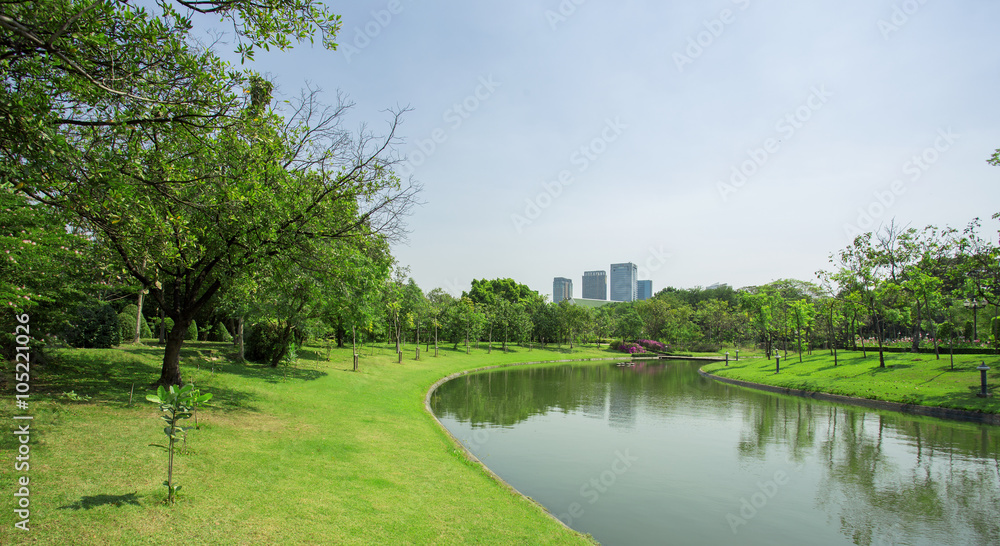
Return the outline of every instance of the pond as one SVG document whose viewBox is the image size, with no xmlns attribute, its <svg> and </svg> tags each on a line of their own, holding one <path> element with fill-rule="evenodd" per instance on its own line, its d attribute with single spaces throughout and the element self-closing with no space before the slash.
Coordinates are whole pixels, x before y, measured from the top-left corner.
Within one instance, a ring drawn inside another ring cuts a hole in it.
<svg viewBox="0 0 1000 546">
<path fill-rule="evenodd" d="M 494 370 L 461 376 L 440 386 L 430 400 L 437 418 L 482 462 L 521 493 L 536 500 L 572 528 L 588 533 L 603 544 L 772 544 L 945 545 L 1000 544 L 1000 427 L 942 420 L 783 396 L 719 383 L 698 375 L 699 362 L 650 360 L 624 364 L 583 364 Z"/>
</svg>

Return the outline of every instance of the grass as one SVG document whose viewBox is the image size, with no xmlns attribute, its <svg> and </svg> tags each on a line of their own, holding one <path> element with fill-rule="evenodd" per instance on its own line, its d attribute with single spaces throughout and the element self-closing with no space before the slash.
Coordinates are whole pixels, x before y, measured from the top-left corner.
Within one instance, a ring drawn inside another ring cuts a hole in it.
<svg viewBox="0 0 1000 546">
<path fill-rule="evenodd" d="M 499 351 L 442 349 L 438 359 L 422 351 L 422 360 L 414 361 L 412 344 L 399 365 L 392 350 L 365 351 L 359 372 L 351 371 L 351 349 L 334 349 L 328 362 L 324 348 L 305 348 L 296 367 L 276 369 L 230 362 L 228 343 L 186 343 L 182 355 L 182 377 L 214 395 L 212 407 L 198 413 L 200 429 L 189 432 L 187 444 L 175 458 L 175 479 L 182 487 L 176 506 L 165 505 L 166 454 L 148 445 L 164 441 L 158 408 L 145 400 L 149 384 L 158 377 L 162 349 L 154 346 L 128 346 L 115 350 L 60 350 L 45 367 L 32 366 L 30 471 L 16 473 L 11 462 L 17 447 L 13 433 L 0 438 L 5 463 L 0 468 L 0 487 L 10 503 L 17 479 L 24 474 L 30 478 L 30 532 L 18 531 L 11 508 L 0 511 L 0 544 L 365 544 L 588 543 L 587 537 L 566 529 L 530 502 L 493 479 L 461 451 L 424 410 L 424 394 L 435 381 L 453 372 L 490 365 L 541 360 L 622 357 L 621 353 L 593 348 Z M 13 432 L 12 377 L 2 386 L 8 397 L 0 407 L 0 417 Z M 62 395 L 72 390 L 80 399 Z M 133 404 L 128 398 L 134 384 Z"/>
<path fill-rule="evenodd" d="M 990 413 L 1000 413 L 1000 400 L 995 393 L 991 398 L 979 398 L 975 395 L 980 391 L 980 372 L 975 368 L 984 362 L 992 368 L 988 373 L 988 385 L 992 394 L 1000 381 L 1000 357 L 988 355 L 956 355 L 953 371 L 947 354 L 937 360 L 933 354 L 885 353 L 886 368 L 879 368 L 878 353 L 869 351 L 866 358 L 861 352 L 839 351 L 838 365 L 834 367 L 834 361 L 827 351 L 818 351 L 811 355 L 803 355 L 803 362 L 799 363 L 798 356 L 791 353 L 781 361 L 780 373 L 775 374 L 775 359 L 730 360 L 728 368 L 724 363 L 714 362 L 702 368 L 706 372 L 729 378 L 770 385 L 877 400 Z"/>
</svg>

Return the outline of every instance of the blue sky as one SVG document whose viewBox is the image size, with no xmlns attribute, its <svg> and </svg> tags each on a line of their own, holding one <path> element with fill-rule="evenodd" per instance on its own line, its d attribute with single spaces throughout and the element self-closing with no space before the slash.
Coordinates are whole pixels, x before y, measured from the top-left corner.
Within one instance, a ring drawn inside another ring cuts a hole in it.
<svg viewBox="0 0 1000 546">
<path fill-rule="evenodd" d="M 688 287 L 723 282 L 739 287 L 784 278 L 811 280 L 832 253 L 850 243 L 852 233 L 876 228 L 881 222 L 962 227 L 975 216 L 985 219 L 985 236 L 993 240 L 997 223 L 988 218 L 1000 210 L 1000 170 L 985 161 L 1000 144 L 1000 121 L 995 97 L 1000 83 L 1000 3 L 987 0 L 849 0 L 810 2 L 739 0 L 680 2 L 570 0 L 420 3 L 409 0 L 379 0 L 329 5 L 344 18 L 337 52 L 301 45 L 288 52 L 259 53 L 253 67 L 277 80 L 279 91 L 292 96 L 308 82 L 323 89 L 332 101 L 338 88 L 356 103 L 349 122 L 377 130 L 386 126 L 386 107 L 411 106 L 402 127 L 404 170 L 424 185 L 423 201 L 409 220 L 410 242 L 394 246 L 394 253 L 425 292 L 439 286 L 457 294 L 475 278 L 511 277 L 551 296 L 553 276 L 572 277 L 579 296 L 582 272 L 632 260 L 657 291 L 667 286 Z"/>
</svg>

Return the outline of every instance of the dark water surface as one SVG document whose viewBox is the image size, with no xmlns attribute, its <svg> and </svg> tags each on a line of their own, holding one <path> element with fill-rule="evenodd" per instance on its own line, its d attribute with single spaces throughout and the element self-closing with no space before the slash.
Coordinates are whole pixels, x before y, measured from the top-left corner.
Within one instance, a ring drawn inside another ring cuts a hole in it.
<svg viewBox="0 0 1000 546">
<path fill-rule="evenodd" d="M 603 544 L 719 544 L 1000 545 L 1000 428 L 905 415 L 769 394 L 714 382 L 696 374 L 700 363 L 684 361 L 650 361 L 631 364 L 570 365 L 542 368 L 511 368 L 468 375 L 445 383 L 432 396 L 432 408 L 442 423 L 493 471 L 524 494 L 536 500 L 573 528 L 592 535 Z"/>
</svg>

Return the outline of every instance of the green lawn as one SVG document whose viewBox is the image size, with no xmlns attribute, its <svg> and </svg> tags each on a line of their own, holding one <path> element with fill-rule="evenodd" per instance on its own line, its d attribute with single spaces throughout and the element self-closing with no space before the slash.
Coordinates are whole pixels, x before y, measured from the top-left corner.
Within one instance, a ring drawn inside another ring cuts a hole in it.
<svg viewBox="0 0 1000 546">
<path fill-rule="evenodd" d="M 0 441 L 4 462 L 0 471 L 0 488 L 8 500 L 0 514 L 0 544 L 398 544 L 409 543 L 470 544 L 483 543 L 580 544 L 588 539 L 561 526 L 534 504 L 507 489 L 467 458 L 424 410 L 424 394 L 436 380 L 457 371 L 496 364 L 543 360 L 621 357 L 621 353 L 594 348 L 500 351 L 442 349 L 439 359 L 422 352 L 422 361 L 413 360 L 413 345 L 407 347 L 403 364 L 396 364 L 393 350 L 365 351 L 359 372 L 351 371 L 351 349 L 334 350 L 329 362 L 322 348 L 305 348 L 295 368 L 273 369 L 229 362 L 229 344 L 185 343 L 182 366 L 184 379 L 213 394 L 213 407 L 199 412 L 200 430 L 190 431 L 186 451 L 175 459 L 175 481 L 183 486 L 177 505 L 165 506 L 166 454 L 148 445 L 164 441 L 158 407 L 145 400 L 149 383 L 157 378 L 162 349 L 154 346 L 125 347 L 121 349 L 60 351 L 47 367 L 32 366 L 30 470 L 26 473 L 13 470 L 16 437 L 8 432 Z M 17 530 L 10 505 L 17 477 L 30 478 L 30 533 Z M 12 377 L 8 376 L 0 417 L 11 425 L 14 412 Z M 60 394 L 69 390 L 90 400 L 77 402 Z M 127 403 L 133 383 L 136 389 L 132 406 Z"/>
<path fill-rule="evenodd" d="M 724 363 L 712 363 L 703 367 L 704 371 L 724 377 L 757 383 L 878 400 L 1000 414 L 1000 397 L 980 398 L 975 396 L 980 389 L 980 372 L 975 368 L 984 362 L 992 369 L 987 373 L 991 394 L 1000 383 L 1000 357 L 989 355 L 955 355 L 954 371 L 946 354 L 938 361 L 933 354 L 885 353 L 886 368 L 879 368 L 878 353 L 869 351 L 866 358 L 860 351 L 839 352 L 839 365 L 835 367 L 833 358 L 828 351 L 815 351 L 813 355 L 803 355 L 803 362 L 799 363 L 797 354 L 789 353 L 789 359 L 782 358 L 780 373 L 775 374 L 775 359 L 756 358 L 730 362 L 727 368 Z"/>
</svg>

